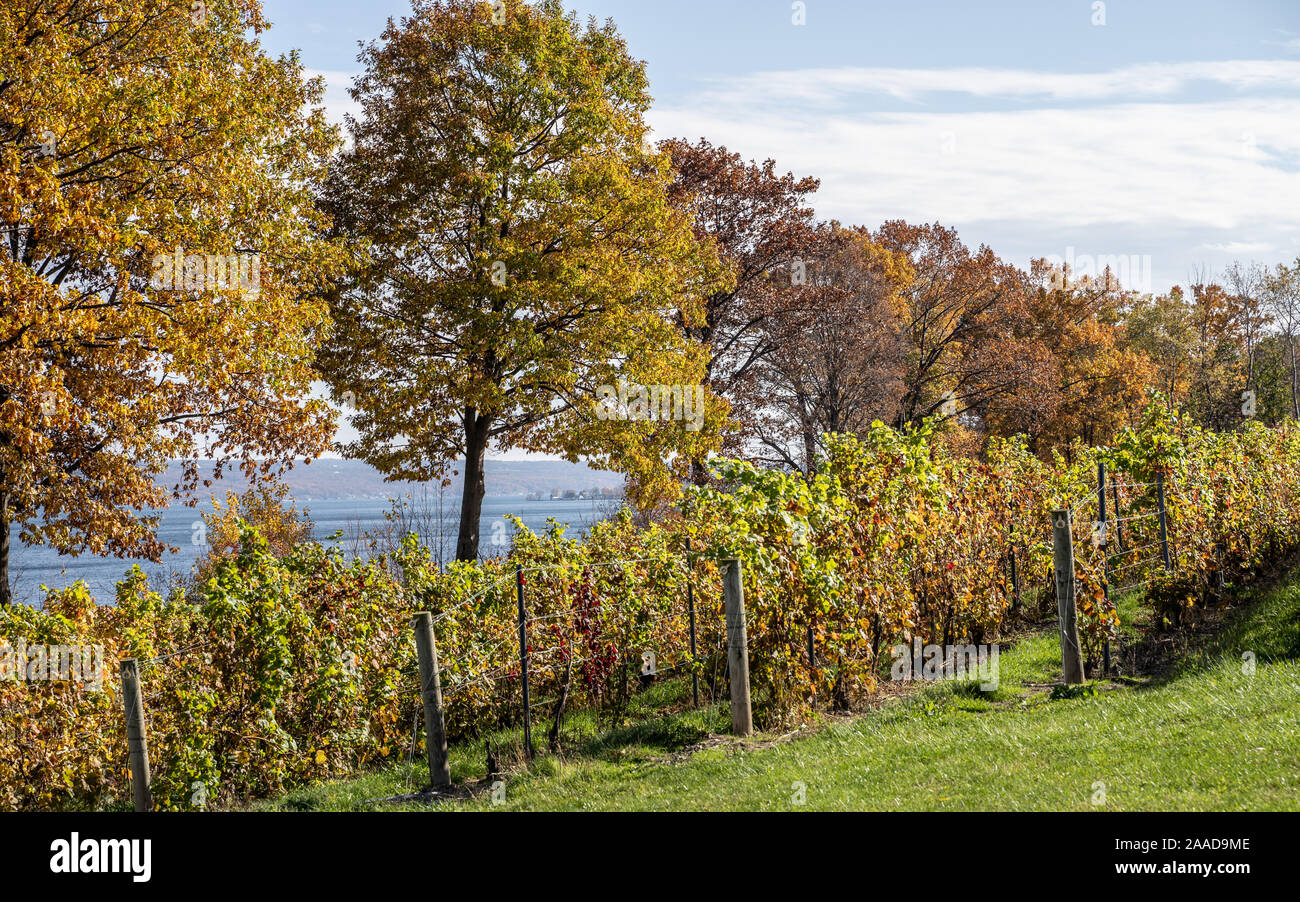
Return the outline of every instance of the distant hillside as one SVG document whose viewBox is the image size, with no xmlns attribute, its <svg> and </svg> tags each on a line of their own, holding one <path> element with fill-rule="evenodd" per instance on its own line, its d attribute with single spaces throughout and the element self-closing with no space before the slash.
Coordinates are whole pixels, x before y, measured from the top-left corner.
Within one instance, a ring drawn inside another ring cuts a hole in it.
<svg viewBox="0 0 1300 902">
<path fill-rule="evenodd" d="M 581 491 L 591 489 L 622 489 L 624 479 L 620 474 L 592 469 L 585 464 L 573 464 L 563 461 L 517 461 L 487 460 L 485 470 L 485 486 L 487 495 L 523 495 L 538 493 L 548 497 L 552 492 Z M 294 498 L 300 501 L 343 499 L 383 499 L 417 489 L 419 484 L 386 482 L 380 472 L 364 462 L 339 459 L 321 459 L 309 465 L 298 464 L 283 476 Z M 227 473 L 225 478 L 208 490 L 220 495 L 229 490 L 239 491 L 247 485 L 241 475 Z M 180 479 L 180 466 L 173 463 L 159 480 L 159 484 L 172 486 Z M 447 495 L 458 499 L 462 489 L 460 474 L 453 476 Z"/>
</svg>

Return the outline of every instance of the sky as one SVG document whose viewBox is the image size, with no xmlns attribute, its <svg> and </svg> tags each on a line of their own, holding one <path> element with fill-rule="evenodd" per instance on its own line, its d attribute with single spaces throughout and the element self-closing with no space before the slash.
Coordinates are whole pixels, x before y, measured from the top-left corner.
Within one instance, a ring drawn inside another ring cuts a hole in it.
<svg viewBox="0 0 1300 902">
<path fill-rule="evenodd" d="M 706 138 L 750 159 L 774 158 L 779 169 L 822 179 L 813 204 L 819 218 L 874 227 L 896 218 L 954 226 L 968 246 L 988 245 L 1005 260 L 1025 267 L 1035 257 L 1072 260 L 1079 272 L 1088 258 L 1120 257 L 1131 265 L 1120 277 L 1127 287 L 1160 292 L 1237 260 L 1272 264 L 1300 259 L 1300 0 L 1039 0 L 1035 2 L 816 0 L 569 0 L 569 9 L 616 22 L 633 56 L 645 60 L 655 103 L 647 117 L 656 137 Z M 263 0 L 273 27 L 261 40 L 273 54 L 299 49 L 304 67 L 327 79 L 326 111 L 338 121 L 351 105 L 347 93 L 360 42 L 378 38 L 387 20 L 409 14 L 409 0 Z"/>
</svg>

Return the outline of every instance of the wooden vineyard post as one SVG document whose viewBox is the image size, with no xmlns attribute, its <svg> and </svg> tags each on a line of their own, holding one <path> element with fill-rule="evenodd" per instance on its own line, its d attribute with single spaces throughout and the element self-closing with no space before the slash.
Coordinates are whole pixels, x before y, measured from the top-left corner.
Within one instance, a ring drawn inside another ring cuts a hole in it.
<svg viewBox="0 0 1300 902">
<path fill-rule="evenodd" d="M 731 708 L 733 733 L 737 735 L 750 735 L 753 730 L 749 677 L 746 624 L 743 594 L 741 562 L 736 559 L 723 560 L 723 578 L 728 646 L 728 665 L 730 681 Z"/>
<path fill-rule="evenodd" d="M 1103 598 L 1109 601 L 1110 563 L 1108 551 L 1108 543 L 1110 538 L 1106 502 L 1106 468 L 1103 460 L 1097 463 L 1098 485 L 1098 512 L 1101 532 L 1099 546 L 1102 556 L 1102 582 Z M 1111 667 L 1111 651 L 1109 637 L 1103 641 L 1103 673 L 1109 675 Z"/>
<path fill-rule="evenodd" d="M 522 707 L 524 723 L 524 739 L 526 756 L 531 759 L 534 755 L 534 751 L 531 736 L 527 637 L 523 571 L 521 565 L 516 565 L 516 574 L 518 617 L 519 649 L 521 668 L 522 698 Z"/>
<path fill-rule="evenodd" d="M 425 714 L 427 759 L 432 787 L 436 790 L 448 789 L 451 784 L 447 754 L 447 745 L 436 643 L 433 633 L 431 613 L 424 612 L 415 614 L 412 621 L 416 641 L 421 682 L 421 694 Z"/>
<path fill-rule="evenodd" d="M 1020 610 L 1022 602 L 1015 542 L 1012 528 L 1009 526 L 1007 531 L 1009 540 L 1009 576 L 1013 595 L 1012 610 L 1016 612 Z M 1014 505 L 1008 501 L 1008 509 L 1014 512 Z"/>
<path fill-rule="evenodd" d="M 140 686 L 138 664 L 135 658 L 120 660 L 120 670 L 122 683 L 134 808 L 138 812 L 152 811 L 153 807 L 150 784 L 151 780 L 144 712 L 143 699 Z"/>
<path fill-rule="evenodd" d="M 1115 536 L 1117 552 L 1123 553 L 1122 525 L 1122 509 L 1120 503 L 1119 485 L 1118 480 L 1112 477 L 1110 481 L 1111 482 L 1113 501 L 1113 508 L 1115 519 Z"/>
<path fill-rule="evenodd" d="M 1084 681 L 1082 657 L 1077 628 L 1077 615 L 1075 599 L 1075 577 L 1070 512 L 1066 510 L 1055 510 L 1051 514 L 1056 593 L 1058 604 L 1058 619 L 1062 656 L 1064 681 L 1069 684 L 1078 684 Z"/>
<path fill-rule="evenodd" d="M 699 708 L 699 678 L 697 666 L 697 646 L 696 623 L 693 588 L 694 563 L 692 555 L 692 549 L 691 540 L 689 535 L 686 539 L 687 586 L 687 601 L 689 624 L 689 636 L 691 663 L 692 694 L 694 707 Z"/>
<path fill-rule="evenodd" d="M 1157 474 L 1156 486 L 1157 490 L 1158 510 L 1161 550 L 1165 571 L 1172 570 L 1171 559 L 1168 540 L 1167 521 L 1167 513 L 1164 487 L 1163 474 Z"/>
<path fill-rule="evenodd" d="M 1009 549 L 1009 556 L 1010 578 L 1013 594 L 1013 603 L 1012 607 L 1014 611 L 1019 611 L 1022 602 L 1021 597 L 1021 590 L 1014 542 Z"/>
</svg>

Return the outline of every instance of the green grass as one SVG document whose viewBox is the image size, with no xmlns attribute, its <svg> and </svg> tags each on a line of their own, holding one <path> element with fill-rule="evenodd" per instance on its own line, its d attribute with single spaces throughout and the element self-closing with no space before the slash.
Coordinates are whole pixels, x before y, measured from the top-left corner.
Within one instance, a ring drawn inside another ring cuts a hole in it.
<svg viewBox="0 0 1300 902">
<path fill-rule="evenodd" d="M 1059 651 L 1054 630 L 1022 637 L 1000 657 L 1001 684 L 997 693 L 982 693 L 958 682 L 932 684 L 858 717 L 810 724 L 805 732 L 781 742 L 764 735 L 742 742 L 726 736 L 691 754 L 671 754 L 710 735 L 727 732 L 727 713 L 720 704 L 698 712 L 685 705 L 680 683 L 654 687 L 621 724 L 599 726 L 586 715 L 566 723 L 566 756 L 543 756 L 508 778 L 503 804 L 484 796 L 456 803 L 395 805 L 371 800 L 408 792 L 425 774 L 422 767 L 401 767 L 359 779 L 307 788 L 260 807 L 284 810 L 418 809 L 439 810 L 1215 810 L 1300 809 L 1300 579 L 1294 578 L 1228 615 L 1219 633 L 1159 679 L 1135 686 L 1106 681 L 1057 699 L 1041 685 L 1059 680 Z M 482 745 L 452 751 L 453 776 L 460 781 L 483 776 Z M 1120 604 L 1126 623 L 1138 616 L 1140 599 L 1130 596 Z M 1243 654 L 1255 654 L 1254 674 L 1243 673 Z"/>
</svg>

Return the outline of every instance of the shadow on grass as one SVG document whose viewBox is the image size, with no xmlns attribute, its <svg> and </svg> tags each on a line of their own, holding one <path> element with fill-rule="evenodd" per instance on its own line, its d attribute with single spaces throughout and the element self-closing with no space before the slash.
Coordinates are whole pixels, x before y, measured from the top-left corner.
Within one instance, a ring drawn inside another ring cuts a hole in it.
<svg viewBox="0 0 1300 902">
<path fill-rule="evenodd" d="M 1200 650 L 1203 658 L 1216 659 L 1231 657 L 1239 659 L 1242 653 L 1251 651 L 1259 662 L 1282 661 L 1300 658 L 1300 582 L 1289 582 L 1260 592 L 1258 597 L 1250 600 L 1244 605 L 1226 612 L 1222 629 L 1211 637 Z"/>
<path fill-rule="evenodd" d="M 711 702 L 702 687 L 700 708 L 694 708 L 689 677 L 678 675 L 633 689 L 619 712 L 586 708 L 566 712 L 561 721 L 557 750 L 559 759 L 597 758 L 614 761 L 680 751 L 712 734 L 729 730 L 729 715 L 725 702 Z M 537 762 L 554 756 L 547 743 L 553 726 L 553 705 L 533 708 L 531 734 L 536 755 L 531 763 L 526 758 L 522 725 L 501 729 L 484 736 L 456 743 L 452 750 L 454 779 L 463 780 L 486 776 L 486 754 L 478 752 L 488 742 L 506 770 L 532 769 Z"/>
<path fill-rule="evenodd" d="M 707 737 L 712 732 L 701 723 L 707 718 L 707 712 L 702 712 L 706 717 L 690 718 L 678 715 L 665 715 L 647 720 L 640 720 L 616 727 L 601 735 L 588 737 L 582 740 L 575 746 L 565 747 L 565 752 L 591 757 L 611 757 L 610 753 L 634 747 L 665 751 L 678 751 Z"/>
<path fill-rule="evenodd" d="M 1164 643 L 1167 647 L 1156 662 L 1159 667 L 1140 688 L 1155 689 L 1187 676 L 1225 666 L 1245 664 L 1247 652 L 1255 665 L 1300 659 L 1300 558 L 1292 558 L 1287 567 L 1271 575 L 1261 584 L 1236 590 L 1234 605 L 1207 610 L 1195 627 L 1154 635 L 1146 641 Z"/>
</svg>

